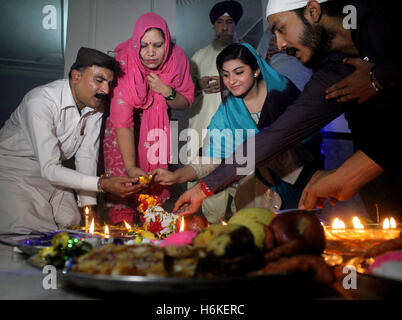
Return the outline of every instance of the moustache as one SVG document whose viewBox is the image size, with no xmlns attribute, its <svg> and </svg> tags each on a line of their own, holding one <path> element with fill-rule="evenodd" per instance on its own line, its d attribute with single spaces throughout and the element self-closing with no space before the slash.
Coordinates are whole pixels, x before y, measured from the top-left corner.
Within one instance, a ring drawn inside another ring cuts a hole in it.
<svg viewBox="0 0 402 320">
<path fill-rule="evenodd" d="M 107 101 L 109 97 L 109 95 L 105 94 L 96 93 L 94 96 L 99 99 L 105 101 Z"/>
<path fill-rule="evenodd" d="M 289 47 L 285 49 L 287 54 L 291 56 L 295 56 L 296 54 L 297 49 L 293 47 Z"/>
</svg>

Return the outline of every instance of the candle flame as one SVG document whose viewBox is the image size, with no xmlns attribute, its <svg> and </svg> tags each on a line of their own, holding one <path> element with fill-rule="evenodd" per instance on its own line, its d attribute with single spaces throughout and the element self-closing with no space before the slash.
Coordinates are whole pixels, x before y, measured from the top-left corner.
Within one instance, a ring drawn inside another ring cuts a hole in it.
<svg viewBox="0 0 402 320">
<path fill-rule="evenodd" d="M 389 229 L 390 227 L 390 222 L 388 218 L 386 218 L 383 223 L 383 229 Z"/>
<path fill-rule="evenodd" d="M 107 226 L 106 224 L 104 232 L 105 234 L 105 238 L 108 239 L 110 235 L 109 230 L 108 224 Z"/>
<path fill-rule="evenodd" d="M 227 223 L 223 220 L 221 220 L 221 223 L 223 226 L 227 226 L 229 224 Z"/>
<path fill-rule="evenodd" d="M 89 208 L 87 207 L 85 207 L 85 214 L 88 215 L 89 213 Z"/>
<path fill-rule="evenodd" d="M 184 217 L 181 217 L 181 221 L 180 225 L 179 232 L 183 232 L 185 230 L 185 226 Z"/>
<path fill-rule="evenodd" d="M 124 223 L 127 230 L 131 230 L 132 228 L 130 224 L 128 224 L 124 219 Z"/>
<path fill-rule="evenodd" d="M 90 227 L 89 232 L 92 234 L 94 234 L 95 224 L 94 223 L 94 219 L 93 217 Z"/>
<path fill-rule="evenodd" d="M 337 218 L 336 217 L 332 225 L 332 229 L 345 229 L 345 225 L 343 221 Z"/>
<path fill-rule="evenodd" d="M 390 226 L 392 229 L 396 229 L 397 227 L 396 221 L 392 216 L 390 219 Z"/>
<path fill-rule="evenodd" d="M 364 227 L 361 223 L 358 217 L 353 217 L 353 225 L 355 229 L 364 229 Z"/>
</svg>

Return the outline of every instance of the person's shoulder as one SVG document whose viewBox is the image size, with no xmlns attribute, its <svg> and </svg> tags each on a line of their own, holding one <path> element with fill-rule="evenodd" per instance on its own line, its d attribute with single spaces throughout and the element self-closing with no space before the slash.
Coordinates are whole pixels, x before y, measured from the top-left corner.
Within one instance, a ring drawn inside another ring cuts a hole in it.
<svg viewBox="0 0 402 320">
<path fill-rule="evenodd" d="M 192 59 L 194 59 L 198 57 L 201 57 L 207 53 L 214 50 L 212 44 L 209 44 L 199 49 L 193 54 Z"/>
<path fill-rule="evenodd" d="M 32 89 L 26 94 L 24 99 L 26 102 L 31 101 L 39 101 L 37 100 L 52 102 L 57 103 L 55 102 L 60 101 L 64 90 L 68 84 L 69 79 L 59 79 L 40 86 L 36 87 Z"/>
</svg>

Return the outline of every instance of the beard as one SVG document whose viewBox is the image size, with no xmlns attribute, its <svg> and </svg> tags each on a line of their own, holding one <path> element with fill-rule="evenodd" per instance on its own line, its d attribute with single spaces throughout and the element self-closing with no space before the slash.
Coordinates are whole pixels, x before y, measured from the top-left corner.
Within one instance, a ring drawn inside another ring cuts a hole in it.
<svg viewBox="0 0 402 320">
<path fill-rule="evenodd" d="M 233 43 L 234 43 L 234 34 L 230 32 L 224 31 L 223 31 L 218 34 L 216 34 L 213 43 L 215 48 L 218 49 L 223 48 Z"/>
<path fill-rule="evenodd" d="M 310 57 L 307 61 L 303 63 L 306 67 L 313 68 L 322 59 L 329 53 L 335 34 L 334 32 L 328 30 L 321 26 L 314 26 L 309 23 L 303 16 L 302 20 L 304 24 L 304 29 L 302 34 L 300 37 L 300 43 L 304 46 L 310 49 L 311 53 Z M 295 48 L 289 48 L 291 50 Z"/>
</svg>

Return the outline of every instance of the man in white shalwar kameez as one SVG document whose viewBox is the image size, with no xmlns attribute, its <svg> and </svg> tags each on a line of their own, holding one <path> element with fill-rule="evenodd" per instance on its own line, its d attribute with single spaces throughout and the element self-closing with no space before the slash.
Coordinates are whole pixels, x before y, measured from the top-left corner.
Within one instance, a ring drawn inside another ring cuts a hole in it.
<svg viewBox="0 0 402 320">
<path fill-rule="evenodd" d="M 96 192 L 111 192 L 124 197 L 139 191 L 144 185 L 131 185 L 137 180 L 125 177 L 97 177 L 100 132 L 104 107 L 107 102 L 115 80 L 120 72 L 120 66 L 114 59 L 99 51 L 88 48 L 80 48 L 76 61 L 71 68 L 69 79 L 61 79 L 33 89 L 24 96 L 23 100 L 0 130 L 0 232 L 25 234 L 40 231 L 51 231 L 79 223 L 81 218 L 78 207 L 96 205 Z M 64 167 L 61 162 L 71 158 L 75 155 L 75 170 Z M 75 200 L 74 189 L 77 193 L 78 202 Z"/>
</svg>

